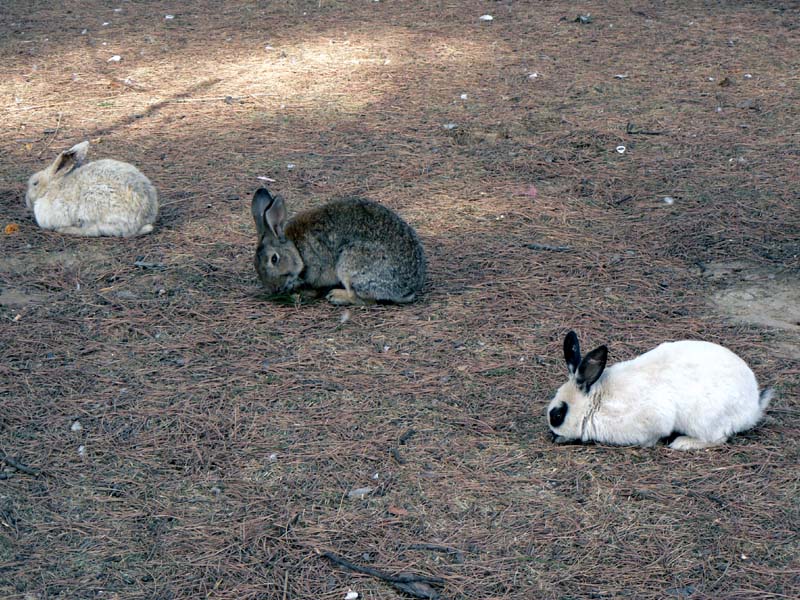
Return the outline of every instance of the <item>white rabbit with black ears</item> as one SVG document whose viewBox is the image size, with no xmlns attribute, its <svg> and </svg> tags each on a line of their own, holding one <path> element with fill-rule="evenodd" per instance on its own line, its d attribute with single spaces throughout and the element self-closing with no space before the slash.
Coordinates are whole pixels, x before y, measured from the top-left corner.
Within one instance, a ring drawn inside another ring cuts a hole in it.
<svg viewBox="0 0 800 600">
<path fill-rule="evenodd" d="M 637 358 L 606 367 L 608 348 L 602 345 L 581 358 L 578 336 L 570 330 L 564 341 L 564 356 L 570 375 L 569 380 L 560 387 L 547 409 L 549 426 L 556 442 L 589 441 L 621 445 L 653 446 L 661 439 L 677 434 L 669 447 L 680 450 L 702 449 L 725 443 L 731 435 L 751 428 L 759 422 L 773 395 L 772 388 L 760 393 L 755 376 L 746 363 L 730 350 L 710 342 L 686 340 L 662 344 Z"/>
</svg>

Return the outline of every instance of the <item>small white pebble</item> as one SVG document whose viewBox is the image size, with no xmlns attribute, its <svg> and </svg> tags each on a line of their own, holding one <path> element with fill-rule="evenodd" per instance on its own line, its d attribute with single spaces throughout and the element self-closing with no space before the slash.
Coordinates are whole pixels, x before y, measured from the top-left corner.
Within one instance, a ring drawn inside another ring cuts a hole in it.
<svg viewBox="0 0 800 600">
<path fill-rule="evenodd" d="M 707 80 L 711 82 L 713 82 L 715 80 L 714 77 L 708 77 Z"/>
<path fill-rule="evenodd" d="M 345 310 L 340 317 L 340 323 L 343 324 L 349 321 L 351 317 L 351 314 L 349 310 Z"/>
<path fill-rule="evenodd" d="M 121 60 L 121 56 L 117 55 L 113 55 L 115 56 L 110 57 L 107 62 L 120 62 Z"/>
<path fill-rule="evenodd" d="M 462 93 L 460 96 L 460 99 L 465 100 L 469 99 L 468 98 L 468 95 L 466 93 Z"/>
<path fill-rule="evenodd" d="M 666 196 L 662 198 L 662 202 L 668 205 L 672 205 L 674 202 L 674 198 L 669 196 Z"/>
<path fill-rule="evenodd" d="M 170 14 L 166 14 L 168 15 L 165 15 L 165 20 L 172 20 L 174 19 L 174 15 Z"/>
<path fill-rule="evenodd" d="M 622 145 L 618 145 L 615 150 L 616 150 L 616 152 L 620 154 L 624 154 L 626 151 L 626 146 Z"/>
<path fill-rule="evenodd" d="M 286 166 L 288 170 L 292 170 L 297 166 L 293 163 L 288 163 Z"/>
<path fill-rule="evenodd" d="M 753 75 L 749 73 L 745 73 L 743 77 L 746 79 L 752 79 Z"/>
<path fill-rule="evenodd" d="M 70 428 L 72 432 L 78 432 L 82 431 L 83 428 L 81 424 L 78 420 L 77 420 L 72 423 L 71 428 Z"/>
<path fill-rule="evenodd" d="M 108 22 L 104 22 L 103 21 L 102 26 L 107 26 L 111 24 Z"/>
<path fill-rule="evenodd" d="M 81 35 L 86 35 L 88 30 L 86 29 L 84 29 L 81 31 Z"/>
<path fill-rule="evenodd" d="M 537 72 L 531 72 L 528 76 L 529 79 L 536 79 L 539 77 L 539 73 Z"/>
<path fill-rule="evenodd" d="M 22 316 L 19 312 L 13 319 L 14 322 L 19 322 L 22 318 Z"/>
<path fill-rule="evenodd" d="M 454 123 L 447 123 L 443 125 L 443 128 L 447 130 L 451 130 L 457 127 L 458 126 Z"/>
<path fill-rule="evenodd" d="M 493 16 L 491 15 L 486 14 L 479 17 L 479 20 L 488 22 L 489 21 L 493 21 Z"/>
<path fill-rule="evenodd" d="M 749 557 L 745 554 L 741 554 L 740 556 L 742 560 L 748 560 Z"/>
<path fill-rule="evenodd" d="M 122 8 L 117 8 L 113 9 L 113 12 L 118 13 L 122 12 Z"/>
<path fill-rule="evenodd" d="M 360 595 L 356 592 L 351 590 L 349 590 L 345 596 L 345 600 L 357 600 L 358 596 Z M 377 1 L 379 0 L 374 0 Z"/>
<path fill-rule="evenodd" d="M 84 457 L 86 453 L 86 450 L 84 445 L 80 445 L 78 449 L 78 454 L 80 457 Z"/>
<path fill-rule="evenodd" d="M 378 474 L 377 472 L 373 474 L 372 477 L 373 480 L 378 480 L 379 478 L 379 472 Z"/>
<path fill-rule="evenodd" d="M 273 452 L 268 457 L 268 461 L 271 462 L 277 462 L 278 454 Z"/>
<path fill-rule="evenodd" d="M 721 113 L 723 109 L 721 108 L 723 107 L 720 106 L 716 107 L 715 112 L 720 113 Z"/>
<path fill-rule="evenodd" d="M 387 353 L 390 349 L 390 346 L 386 345 L 384 345 L 382 349 L 383 353 Z"/>
</svg>

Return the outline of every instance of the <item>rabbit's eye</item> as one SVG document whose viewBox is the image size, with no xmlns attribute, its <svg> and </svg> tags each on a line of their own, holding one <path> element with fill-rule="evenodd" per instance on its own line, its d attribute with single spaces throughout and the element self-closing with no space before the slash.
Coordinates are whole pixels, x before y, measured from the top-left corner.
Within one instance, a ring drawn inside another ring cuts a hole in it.
<svg viewBox="0 0 800 600">
<path fill-rule="evenodd" d="M 274 265 L 278 264 L 279 258 L 278 254 L 273 254 L 271 257 L 270 262 Z"/>
<path fill-rule="evenodd" d="M 39 180 L 35 181 L 31 184 L 34 186 L 37 186 L 39 182 L 37 181 Z"/>
<path fill-rule="evenodd" d="M 558 406 L 553 408 L 549 412 L 549 420 L 552 427 L 556 428 L 562 425 L 566 417 L 568 410 L 568 406 L 563 403 Z"/>
</svg>

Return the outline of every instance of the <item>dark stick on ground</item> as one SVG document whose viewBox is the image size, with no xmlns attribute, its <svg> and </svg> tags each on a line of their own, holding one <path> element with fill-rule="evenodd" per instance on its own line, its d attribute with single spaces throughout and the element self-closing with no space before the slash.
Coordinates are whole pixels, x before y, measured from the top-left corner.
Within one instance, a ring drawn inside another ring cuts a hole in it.
<svg viewBox="0 0 800 600">
<path fill-rule="evenodd" d="M 40 471 L 34 468 L 29 467 L 10 457 L 4 454 L 0 454 L 0 462 L 5 462 L 6 464 L 23 473 L 34 476 L 38 476 L 40 473 Z"/>
<path fill-rule="evenodd" d="M 350 570 L 375 577 L 382 580 L 390 583 L 397 588 L 415 597 L 419 598 L 434 599 L 439 598 L 439 594 L 431 586 L 432 584 L 439 585 L 444 585 L 444 580 L 440 578 L 423 576 L 423 575 L 404 573 L 394 576 L 372 568 L 354 564 L 330 552 L 325 552 L 321 555 L 328 559 L 332 562 Z"/>
<path fill-rule="evenodd" d="M 566 252 L 571 251 L 572 248 L 569 246 L 555 246 L 542 244 L 532 243 L 523 244 L 524 247 L 534 250 L 548 251 L 561 252 Z"/>
</svg>

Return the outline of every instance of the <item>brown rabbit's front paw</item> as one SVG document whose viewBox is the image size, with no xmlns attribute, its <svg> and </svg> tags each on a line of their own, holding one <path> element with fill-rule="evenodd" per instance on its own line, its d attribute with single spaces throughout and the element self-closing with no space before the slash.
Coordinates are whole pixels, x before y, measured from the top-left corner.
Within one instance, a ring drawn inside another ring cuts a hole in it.
<svg viewBox="0 0 800 600">
<path fill-rule="evenodd" d="M 355 305 L 362 306 L 372 304 L 374 303 L 360 297 L 353 291 L 345 289 L 336 288 L 331 290 L 326 297 L 328 301 L 335 305 L 343 306 L 346 305 Z"/>
<path fill-rule="evenodd" d="M 327 300 L 333 304 L 341 306 L 345 305 L 362 304 L 354 292 L 338 288 L 336 289 L 332 289 L 326 296 Z"/>
</svg>

